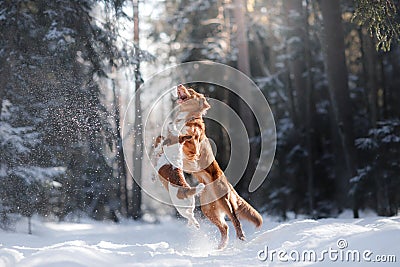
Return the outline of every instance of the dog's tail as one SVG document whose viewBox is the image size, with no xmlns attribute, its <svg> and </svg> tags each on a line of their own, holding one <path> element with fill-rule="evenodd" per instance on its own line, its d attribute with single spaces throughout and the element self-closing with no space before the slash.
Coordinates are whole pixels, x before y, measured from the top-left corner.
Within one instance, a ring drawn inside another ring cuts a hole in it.
<svg viewBox="0 0 400 267">
<path fill-rule="evenodd" d="M 236 212 L 235 212 L 238 218 L 240 219 L 244 219 L 252 223 L 258 228 L 262 226 L 263 221 L 262 217 L 253 207 L 237 194 L 236 194 L 238 198 L 238 207 Z"/>
</svg>

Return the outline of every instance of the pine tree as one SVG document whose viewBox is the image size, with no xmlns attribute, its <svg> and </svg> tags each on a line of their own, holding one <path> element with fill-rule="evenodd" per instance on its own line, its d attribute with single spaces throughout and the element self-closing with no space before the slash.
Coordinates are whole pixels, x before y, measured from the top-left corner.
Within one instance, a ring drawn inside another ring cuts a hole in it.
<svg viewBox="0 0 400 267">
<path fill-rule="evenodd" d="M 399 2 L 398 0 L 355 0 L 355 10 L 353 18 L 354 22 L 367 28 L 371 36 L 375 36 L 377 41 L 376 44 L 376 50 L 390 51 L 393 43 L 400 40 L 400 16 L 397 9 Z"/>
<path fill-rule="evenodd" d="M 110 114 L 105 107 L 98 81 L 108 78 L 107 72 L 113 66 L 118 68 L 135 64 L 139 57 L 146 58 L 146 53 L 137 53 L 128 40 L 123 40 L 113 25 L 114 20 L 105 15 L 112 14 L 112 18 L 124 19 L 128 17 L 123 11 L 124 1 L 93 1 L 89 0 L 79 1 L 16 1 L 0 1 L 1 47 L 0 58 L 1 62 L 0 75 L 1 82 L 0 99 L 3 104 L 5 98 L 21 110 L 16 115 L 18 127 L 31 127 L 38 137 L 33 139 L 40 143 L 30 155 L 30 159 L 41 167 L 62 166 L 66 168 L 65 174 L 58 179 L 61 188 L 48 190 L 47 195 L 57 192 L 58 199 L 53 212 L 64 215 L 80 210 L 94 217 L 101 218 L 98 214 L 106 206 L 114 205 L 117 187 L 112 172 L 110 155 L 105 152 L 113 149 L 115 140 L 112 127 L 108 120 Z M 104 21 L 98 19 L 101 15 L 106 16 Z M 8 164 L 12 158 L 3 160 Z M 111 12 L 103 11 L 108 8 Z"/>
</svg>

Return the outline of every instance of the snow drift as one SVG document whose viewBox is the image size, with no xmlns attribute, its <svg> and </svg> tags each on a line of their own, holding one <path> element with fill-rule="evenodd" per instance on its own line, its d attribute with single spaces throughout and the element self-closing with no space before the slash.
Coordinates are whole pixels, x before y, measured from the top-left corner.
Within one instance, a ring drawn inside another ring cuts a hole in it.
<svg viewBox="0 0 400 267">
<path fill-rule="evenodd" d="M 121 224 L 103 223 L 88 220 L 80 223 L 64 223 L 44 222 L 36 218 L 33 222 L 33 235 L 27 235 L 20 224 L 15 232 L 0 232 L 0 267 L 19 266 L 29 267 L 48 266 L 107 266 L 248 266 L 252 265 L 265 266 L 323 266 L 335 264 L 343 264 L 349 266 L 360 265 L 366 262 L 380 262 L 376 266 L 396 266 L 396 261 L 400 261 L 399 245 L 400 235 L 400 217 L 373 217 L 358 219 L 349 219 L 345 218 L 316 220 L 304 219 L 291 220 L 286 222 L 277 222 L 265 217 L 265 222 L 262 228 L 256 232 L 251 224 L 243 224 L 247 237 L 247 242 L 235 240 L 234 231 L 230 232 L 229 246 L 223 251 L 216 250 L 218 234 L 215 228 L 205 220 L 200 221 L 201 229 L 188 228 L 185 221 L 167 218 L 158 224 L 139 223 L 129 221 Z M 361 258 L 357 259 L 357 250 Z"/>
</svg>

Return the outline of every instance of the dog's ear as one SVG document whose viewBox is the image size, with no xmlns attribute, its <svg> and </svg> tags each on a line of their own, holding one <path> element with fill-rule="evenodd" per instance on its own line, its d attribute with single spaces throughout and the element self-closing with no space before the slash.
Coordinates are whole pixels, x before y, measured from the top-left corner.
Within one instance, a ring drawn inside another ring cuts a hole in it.
<svg viewBox="0 0 400 267">
<path fill-rule="evenodd" d="M 184 143 L 184 142 L 189 140 L 193 138 L 191 135 L 182 135 L 184 136 L 179 136 L 179 142 L 180 144 Z"/>
</svg>

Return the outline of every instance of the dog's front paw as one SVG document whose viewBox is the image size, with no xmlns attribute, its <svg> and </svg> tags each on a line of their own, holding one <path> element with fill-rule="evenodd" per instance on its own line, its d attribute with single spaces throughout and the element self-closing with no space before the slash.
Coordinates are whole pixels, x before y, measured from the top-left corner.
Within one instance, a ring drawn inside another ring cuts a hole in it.
<svg viewBox="0 0 400 267">
<path fill-rule="evenodd" d="M 188 227 L 195 227 L 197 230 L 200 229 L 200 225 L 196 219 L 192 216 L 192 218 L 189 217 L 188 220 Z"/>
</svg>

